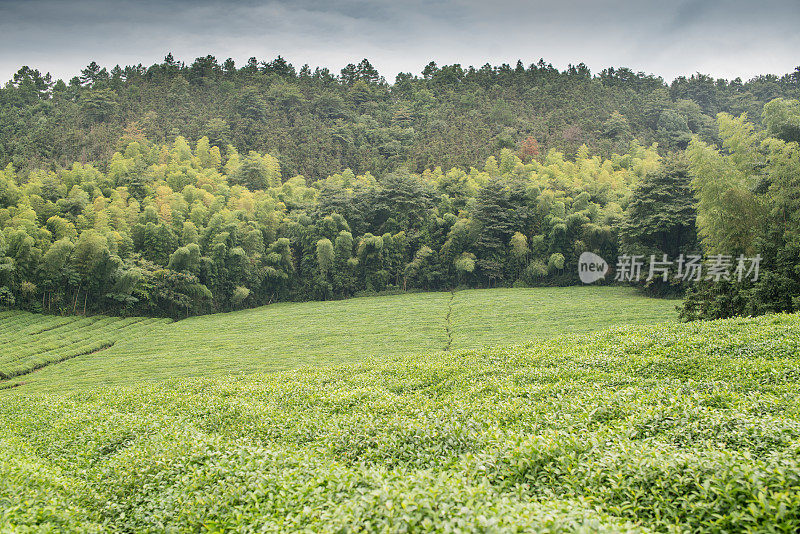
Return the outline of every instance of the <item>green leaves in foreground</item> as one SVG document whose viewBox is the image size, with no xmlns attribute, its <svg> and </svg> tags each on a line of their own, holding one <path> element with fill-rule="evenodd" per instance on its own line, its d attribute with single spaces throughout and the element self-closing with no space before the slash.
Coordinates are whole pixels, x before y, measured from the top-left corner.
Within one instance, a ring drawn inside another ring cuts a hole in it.
<svg viewBox="0 0 800 534">
<path fill-rule="evenodd" d="M 0 412 L 4 425 L 0 431 L 0 517 L 2 528 L 139 532 L 304 531 L 315 532 L 366 531 L 594 531 L 795 532 L 800 526 L 799 316 L 780 316 L 667 326 L 629 327 L 524 346 L 475 352 L 441 353 L 325 369 L 309 369 L 243 378 L 177 380 L 143 388 L 119 388 L 57 396 L 5 394 Z"/>
</svg>

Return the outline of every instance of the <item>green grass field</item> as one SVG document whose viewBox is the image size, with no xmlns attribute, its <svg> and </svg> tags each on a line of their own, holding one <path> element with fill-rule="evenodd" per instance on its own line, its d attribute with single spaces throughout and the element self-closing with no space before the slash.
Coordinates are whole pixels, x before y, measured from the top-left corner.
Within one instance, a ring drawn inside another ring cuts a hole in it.
<svg viewBox="0 0 800 534">
<path fill-rule="evenodd" d="M 375 356 L 390 360 L 404 354 L 510 344 L 567 333 L 586 332 L 621 324 L 645 324 L 676 320 L 675 301 L 644 298 L 630 288 L 573 287 L 557 288 L 472 290 L 454 293 L 420 293 L 325 302 L 285 303 L 244 311 L 191 318 L 170 324 L 156 319 L 78 318 L 37 317 L 31 314 L 5 312 L 0 334 L 10 336 L 0 348 L 0 388 L 20 384 L 14 392 L 52 392 L 162 380 L 168 378 L 210 376 L 284 370 L 305 366 L 341 365 Z M 31 362 L 57 362 L 30 373 L 34 366 L 20 367 L 20 344 L 32 353 Z M 39 335 L 30 335 L 56 324 L 65 326 Z M 30 330 L 17 330 L 17 323 L 26 325 Z"/>
<path fill-rule="evenodd" d="M 308 367 L 258 375 L 175 379 L 160 383 L 88 388 L 68 394 L 41 394 L 22 387 L 0 394 L 0 531 L 17 532 L 682 532 L 798 532 L 800 520 L 800 315 L 779 316 L 686 324 L 612 327 L 603 331 L 543 339 L 512 347 L 400 354 L 398 339 L 348 341 L 351 347 L 369 347 L 344 365 Z M 411 340 L 441 348 L 441 319 L 417 299 L 433 299 L 432 305 L 446 307 L 448 295 L 423 295 L 340 303 L 297 305 L 318 311 L 326 305 L 362 308 L 406 324 Z M 167 344 L 181 339 L 172 326 L 191 336 L 203 321 L 231 327 L 233 317 L 251 319 L 241 330 L 205 333 L 237 339 L 248 332 L 262 340 L 269 339 L 263 315 L 284 313 L 279 305 L 273 310 L 259 310 L 162 326 L 155 338 Z M 379 331 L 378 326 L 362 317 L 343 325 L 341 334 Z M 419 302 L 420 326 L 411 328 L 413 315 L 385 302 L 404 303 Z M 302 338 L 323 347 L 330 332 L 322 328 Z M 44 368 L 52 372 L 80 361 L 80 357 Z M 273 328 L 273 336 L 290 330 L 289 324 Z M 476 317 L 491 318 L 490 310 L 474 311 Z M 218 345 L 201 350 L 204 355 L 221 350 Z M 122 366 L 126 359 L 118 355 L 112 365 Z M 549 326 L 540 332 L 548 337 L 555 331 Z"/>
</svg>

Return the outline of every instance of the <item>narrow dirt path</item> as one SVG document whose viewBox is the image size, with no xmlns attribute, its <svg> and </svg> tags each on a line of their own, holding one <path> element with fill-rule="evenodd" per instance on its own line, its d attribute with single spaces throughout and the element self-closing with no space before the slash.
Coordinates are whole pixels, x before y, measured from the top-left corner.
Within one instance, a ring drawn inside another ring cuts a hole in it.
<svg viewBox="0 0 800 534">
<path fill-rule="evenodd" d="M 446 331 L 447 339 L 446 345 L 444 351 L 450 351 L 453 339 L 453 334 L 451 322 L 451 316 L 453 309 L 453 304 L 455 295 L 455 291 L 451 289 L 447 313 L 445 319 L 445 327 Z"/>
</svg>

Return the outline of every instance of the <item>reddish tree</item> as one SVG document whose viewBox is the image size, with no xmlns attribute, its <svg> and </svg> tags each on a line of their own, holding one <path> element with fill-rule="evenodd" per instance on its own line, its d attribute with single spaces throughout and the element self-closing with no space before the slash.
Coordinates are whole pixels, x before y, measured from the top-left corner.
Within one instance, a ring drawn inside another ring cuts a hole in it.
<svg viewBox="0 0 800 534">
<path fill-rule="evenodd" d="M 520 150 L 520 157 L 523 161 L 527 161 L 532 159 L 540 155 L 540 151 L 538 141 L 534 137 L 530 136 L 523 141 Z"/>
</svg>

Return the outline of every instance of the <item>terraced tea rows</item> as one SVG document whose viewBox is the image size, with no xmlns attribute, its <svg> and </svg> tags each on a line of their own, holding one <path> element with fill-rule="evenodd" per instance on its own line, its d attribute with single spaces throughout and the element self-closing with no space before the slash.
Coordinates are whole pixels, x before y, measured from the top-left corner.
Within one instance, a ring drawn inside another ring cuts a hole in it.
<svg viewBox="0 0 800 534">
<path fill-rule="evenodd" d="M 45 367 L 79 356 L 95 353 L 113 346 L 118 340 L 142 335 L 155 325 L 168 323 L 168 320 L 155 318 L 83 317 L 65 317 L 47 316 L 18 312 L 0 312 L 0 388 L 13 386 L 19 383 L 10 379 L 16 379 Z"/>
<path fill-rule="evenodd" d="M 0 348 L 0 371 L 12 368 L 9 359 L 17 362 L 21 373 L 49 361 L 68 358 L 114 345 L 101 353 L 73 358 L 25 377 L 25 387 L 14 390 L 47 392 L 156 381 L 176 377 L 207 376 L 286 370 L 305 366 L 318 367 L 356 362 L 378 354 L 388 359 L 411 353 L 467 349 L 546 338 L 562 334 L 585 332 L 622 324 L 643 324 L 676 321 L 675 301 L 645 298 L 630 288 L 594 287 L 501 289 L 406 294 L 322 302 L 284 303 L 230 313 L 194 317 L 154 329 L 152 320 L 129 324 L 130 319 L 69 318 L 37 317 L 26 313 L 14 319 L 7 314 L 0 322 L 16 325 L 0 330 L 10 335 L 11 345 L 23 345 L 28 352 L 44 351 L 40 354 L 28 354 L 26 363 L 7 348 Z M 117 327 L 127 329 L 115 335 Z M 68 336 L 76 329 L 74 340 Z"/>
</svg>

